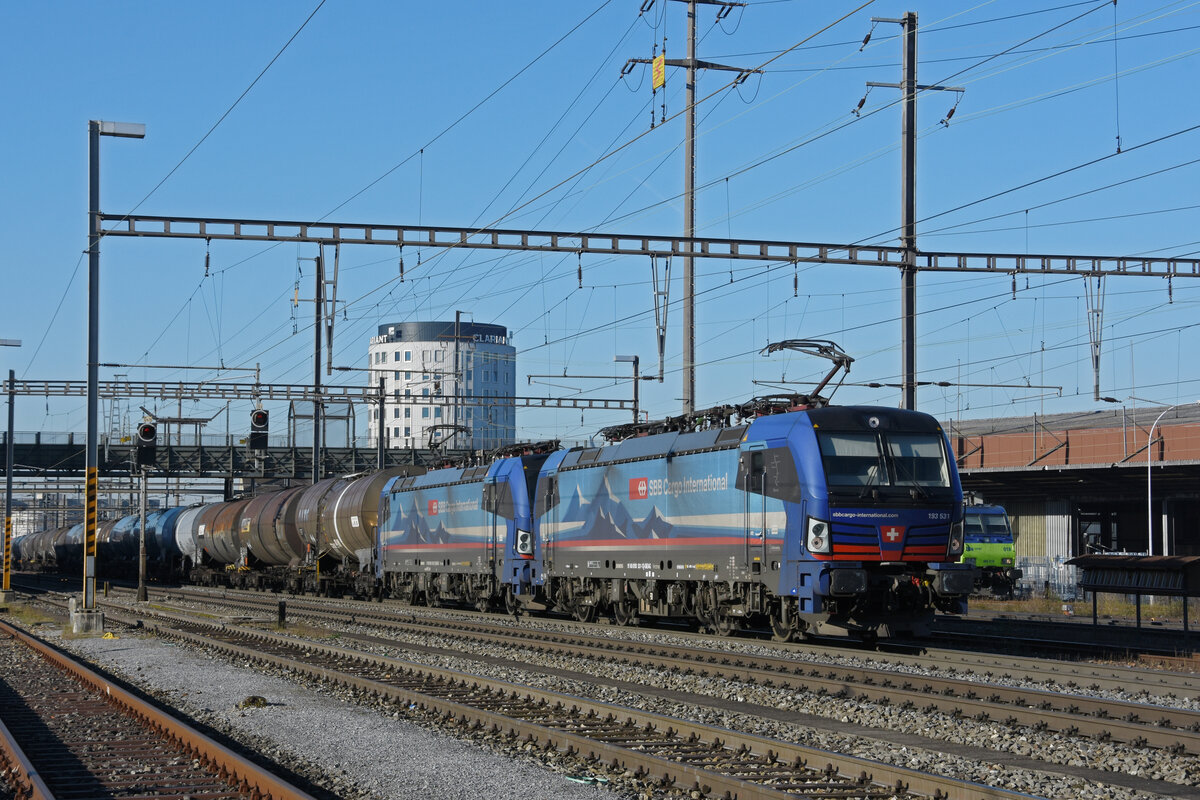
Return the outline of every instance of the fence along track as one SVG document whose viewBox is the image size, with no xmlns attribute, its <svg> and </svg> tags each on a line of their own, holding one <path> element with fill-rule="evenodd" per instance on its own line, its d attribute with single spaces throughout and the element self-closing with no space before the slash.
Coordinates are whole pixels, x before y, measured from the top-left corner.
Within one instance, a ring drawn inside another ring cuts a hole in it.
<svg viewBox="0 0 1200 800">
<path fill-rule="evenodd" d="M 234 626 L 180 620 L 144 623 L 148 631 L 206 648 L 214 648 L 254 663 L 271 665 L 422 710 L 469 731 L 489 731 L 525 741 L 542 749 L 564 751 L 601 767 L 621 768 L 639 778 L 658 780 L 662 785 L 698 791 L 705 797 L 762 800 L 806 798 L 954 798 L 958 800 L 1015 800 L 1029 795 L 881 763 L 588 700 L 327 645 Z"/>
<path fill-rule="evenodd" d="M 56 796 L 103 796 L 243 798 L 258 800 L 314 800 L 311 796 L 257 766 L 217 742 L 111 682 L 45 642 L 0 621 L 0 647 L 10 648 L 0 678 L 0 694 L 4 699 L 3 749 L 9 762 L 17 796 L 52 800 Z M 21 652 L 22 647 L 36 655 L 31 659 Z M 44 669 L 44 662 L 56 669 Z"/>
</svg>

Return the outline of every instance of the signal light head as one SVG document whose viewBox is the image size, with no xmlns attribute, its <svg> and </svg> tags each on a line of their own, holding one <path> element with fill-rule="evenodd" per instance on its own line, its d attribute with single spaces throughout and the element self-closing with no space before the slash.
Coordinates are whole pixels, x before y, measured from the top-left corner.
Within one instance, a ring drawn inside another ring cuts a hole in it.
<svg viewBox="0 0 1200 800">
<path fill-rule="evenodd" d="M 269 421 L 269 415 L 267 411 L 262 409 L 258 409 L 251 412 L 251 428 L 266 429 Z"/>
<path fill-rule="evenodd" d="M 152 444 L 156 441 L 156 424 L 146 422 L 139 425 L 137 432 L 137 436 L 139 443 Z"/>
</svg>

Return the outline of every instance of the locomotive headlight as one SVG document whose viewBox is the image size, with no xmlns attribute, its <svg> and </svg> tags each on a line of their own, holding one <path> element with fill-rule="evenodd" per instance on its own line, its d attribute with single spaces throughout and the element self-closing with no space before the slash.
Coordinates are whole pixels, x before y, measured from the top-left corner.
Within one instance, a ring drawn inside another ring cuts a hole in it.
<svg viewBox="0 0 1200 800">
<path fill-rule="evenodd" d="M 808 551 L 812 553 L 831 553 L 831 531 L 828 523 L 809 516 L 807 524 L 807 534 L 806 543 Z"/>
<path fill-rule="evenodd" d="M 950 536 L 948 546 L 948 555 L 953 556 L 961 556 L 964 551 L 964 525 L 961 520 L 952 524 L 950 530 Z"/>
<path fill-rule="evenodd" d="M 515 549 L 518 554 L 523 555 L 532 555 L 534 551 L 533 534 L 529 531 L 518 529 L 516 533 Z"/>
</svg>

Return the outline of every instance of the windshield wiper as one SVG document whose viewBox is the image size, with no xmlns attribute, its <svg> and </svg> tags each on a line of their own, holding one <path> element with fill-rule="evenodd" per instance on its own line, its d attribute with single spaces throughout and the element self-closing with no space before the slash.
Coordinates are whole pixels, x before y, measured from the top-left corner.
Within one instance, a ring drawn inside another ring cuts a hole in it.
<svg viewBox="0 0 1200 800">
<path fill-rule="evenodd" d="M 912 482 L 909 488 L 909 493 L 911 498 L 924 500 L 929 499 L 930 493 L 918 482 L 914 473 L 908 469 L 903 460 L 893 457 L 892 462 L 896 467 L 898 473 L 903 473 L 907 479 Z"/>
<path fill-rule="evenodd" d="M 879 492 L 875 485 L 881 470 L 879 465 L 871 467 L 868 471 L 868 480 L 859 493 L 858 499 L 865 499 L 869 493 L 873 500 L 878 500 L 879 496 Z"/>
</svg>

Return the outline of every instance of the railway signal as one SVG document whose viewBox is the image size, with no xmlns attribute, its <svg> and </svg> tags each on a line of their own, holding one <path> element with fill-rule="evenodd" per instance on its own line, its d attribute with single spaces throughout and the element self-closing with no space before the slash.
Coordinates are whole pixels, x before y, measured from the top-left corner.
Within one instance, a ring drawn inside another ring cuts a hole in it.
<svg viewBox="0 0 1200 800">
<path fill-rule="evenodd" d="M 135 464 L 140 467 L 153 466 L 156 457 L 157 427 L 153 422 L 143 422 L 138 426 L 136 438 L 136 449 Z"/>
<path fill-rule="evenodd" d="M 256 409 L 251 412 L 250 419 L 250 432 L 248 440 L 248 445 L 251 450 L 267 450 L 268 443 L 269 411 L 262 409 Z"/>
</svg>

